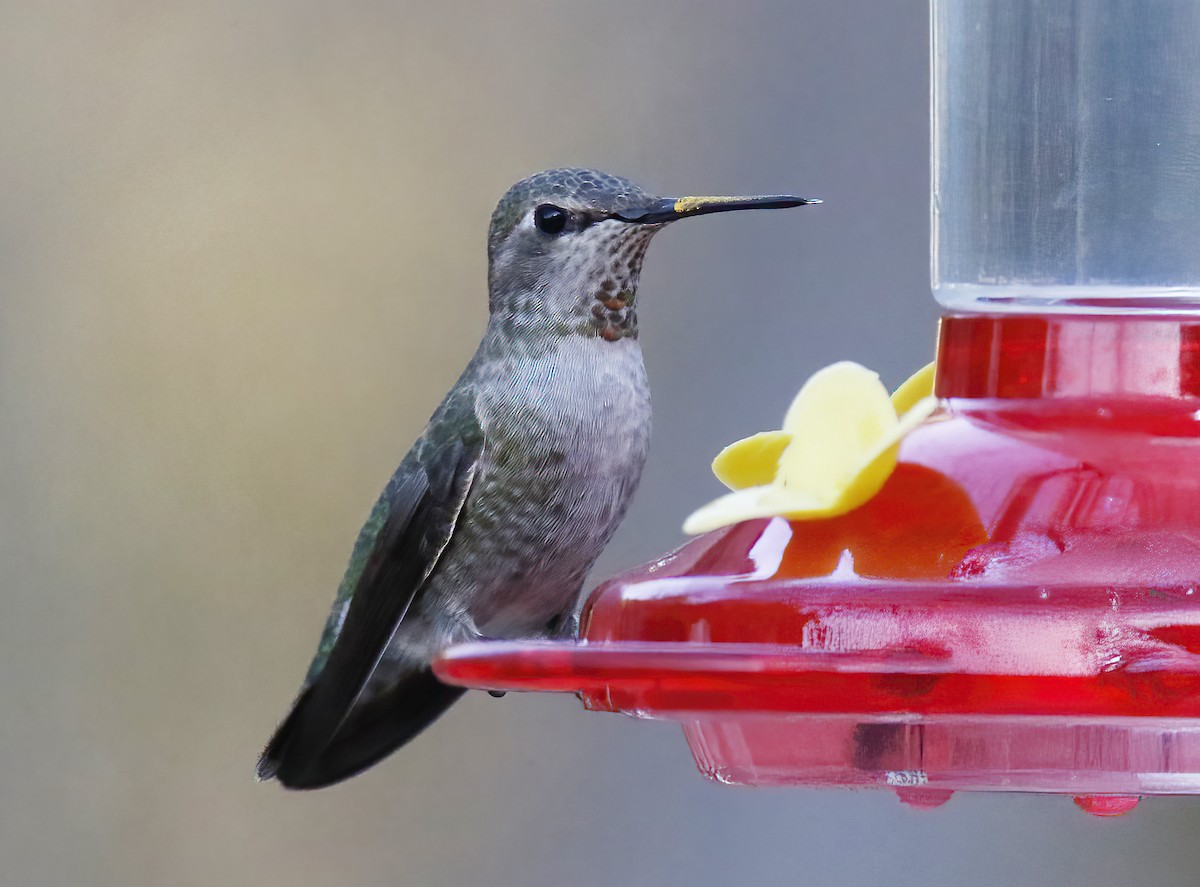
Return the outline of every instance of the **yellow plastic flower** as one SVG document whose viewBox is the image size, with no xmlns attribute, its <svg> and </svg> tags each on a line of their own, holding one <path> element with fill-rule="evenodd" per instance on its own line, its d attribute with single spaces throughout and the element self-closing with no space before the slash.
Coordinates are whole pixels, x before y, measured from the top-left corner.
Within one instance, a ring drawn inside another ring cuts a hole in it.
<svg viewBox="0 0 1200 887">
<path fill-rule="evenodd" d="M 875 373 L 853 362 L 838 362 L 815 373 L 800 390 L 784 418 L 782 430 L 759 433 L 726 447 L 712 463 L 715 476 L 734 491 L 704 506 L 692 514 L 683 525 L 686 533 L 697 534 L 754 518 L 781 516 L 791 519 L 833 518 L 861 506 L 878 492 L 896 468 L 900 440 L 933 413 L 937 404 L 933 392 L 933 363 L 923 368 L 898 388 L 891 398 Z"/>
</svg>

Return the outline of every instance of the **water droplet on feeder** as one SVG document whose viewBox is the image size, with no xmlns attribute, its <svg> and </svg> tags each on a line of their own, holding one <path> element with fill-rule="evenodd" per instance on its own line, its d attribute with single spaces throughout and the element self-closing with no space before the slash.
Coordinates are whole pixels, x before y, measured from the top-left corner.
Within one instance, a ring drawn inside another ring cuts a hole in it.
<svg viewBox="0 0 1200 887">
<path fill-rule="evenodd" d="M 953 796 L 953 791 L 944 789 L 938 789 L 905 787 L 896 789 L 896 794 L 901 803 L 916 809 L 933 809 L 944 805 Z"/>
<path fill-rule="evenodd" d="M 1075 804 L 1081 809 L 1094 816 L 1103 817 L 1111 817 L 1123 815 L 1133 810 L 1139 804 L 1140 796 L 1112 795 L 1080 795 L 1073 798 Z"/>
</svg>

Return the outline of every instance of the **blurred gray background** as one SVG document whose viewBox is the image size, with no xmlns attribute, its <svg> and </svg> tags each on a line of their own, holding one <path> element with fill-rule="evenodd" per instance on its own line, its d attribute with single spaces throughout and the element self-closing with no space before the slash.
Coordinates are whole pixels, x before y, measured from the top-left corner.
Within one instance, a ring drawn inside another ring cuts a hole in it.
<svg viewBox="0 0 1200 887">
<path fill-rule="evenodd" d="M 799 383 L 813 370 L 840 357 L 861 360 L 894 384 L 930 357 L 936 311 L 928 292 L 927 12 L 922 2 L 320 3 L 220 2 L 0 3 L 0 650 L 0 884 L 187 885 L 932 884 L 1195 884 L 1200 801 L 1158 799 L 1119 821 L 1090 820 L 1063 798 L 961 795 L 932 813 L 904 809 L 890 794 L 732 789 L 701 780 L 676 726 L 583 712 L 574 697 L 471 696 L 401 754 L 343 787 L 297 795 L 253 781 L 254 758 L 296 690 L 356 532 L 379 489 L 473 349 L 486 321 L 484 229 L 493 204 L 513 180 L 552 164 L 597 165 L 667 194 L 791 191 L 827 199 L 822 208 L 701 219 L 673 227 L 650 248 L 641 291 L 643 340 L 656 403 L 656 437 L 641 492 L 596 578 L 676 546 L 683 515 L 718 491 L 706 463 L 725 442 L 776 424 Z"/>
</svg>

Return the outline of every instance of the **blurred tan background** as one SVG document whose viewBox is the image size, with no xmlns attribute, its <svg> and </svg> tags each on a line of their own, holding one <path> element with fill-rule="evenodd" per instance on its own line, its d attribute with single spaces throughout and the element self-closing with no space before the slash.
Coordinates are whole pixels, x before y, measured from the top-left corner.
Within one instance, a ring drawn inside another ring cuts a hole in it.
<svg viewBox="0 0 1200 887">
<path fill-rule="evenodd" d="M 682 516 L 717 491 L 706 462 L 724 442 L 775 424 L 799 382 L 818 366 L 846 356 L 874 366 L 893 384 L 929 357 L 935 312 L 927 287 L 927 20 L 922 2 L 347 3 L 219 2 L 0 3 L 0 651 L 0 883 L 18 885 L 466 885 L 1011 883 L 1194 884 L 1200 863 L 1200 801 L 1159 799 L 1121 821 L 1091 821 L 1062 798 L 961 796 L 930 814 L 905 810 L 887 793 L 738 790 L 707 784 L 694 771 L 678 728 L 583 712 L 572 697 L 469 697 L 418 741 L 367 775 L 329 791 L 301 796 L 253 781 L 254 758 L 296 690 L 356 532 L 377 492 L 475 346 L 486 319 L 484 233 L 491 207 L 512 181 L 548 165 L 591 165 L 627 175 L 662 193 L 793 192 L 827 199 L 820 209 L 688 221 L 656 239 L 642 279 L 643 338 L 657 406 L 655 445 L 638 501 L 597 571 L 607 574 L 677 545 Z"/>
</svg>

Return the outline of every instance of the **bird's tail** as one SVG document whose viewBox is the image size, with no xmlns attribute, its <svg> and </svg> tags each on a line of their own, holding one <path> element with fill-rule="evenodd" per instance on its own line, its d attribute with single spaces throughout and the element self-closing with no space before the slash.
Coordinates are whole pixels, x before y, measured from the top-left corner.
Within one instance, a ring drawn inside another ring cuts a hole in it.
<svg viewBox="0 0 1200 887">
<path fill-rule="evenodd" d="M 278 779 L 288 789 L 314 789 L 328 786 L 355 775 L 402 746 L 431 724 L 466 692 L 463 688 L 442 684 L 427 667 L 411 671 L 388 690 L 366 701 L 356 703 L 327 746 L 315 755 L 293 747 L 291 740 L 306 715 L 305 707 L 312 688 L 304 691 L 267 745 L 258 762 L 257 773 L 260 780 Z"/>
</svg>

